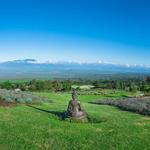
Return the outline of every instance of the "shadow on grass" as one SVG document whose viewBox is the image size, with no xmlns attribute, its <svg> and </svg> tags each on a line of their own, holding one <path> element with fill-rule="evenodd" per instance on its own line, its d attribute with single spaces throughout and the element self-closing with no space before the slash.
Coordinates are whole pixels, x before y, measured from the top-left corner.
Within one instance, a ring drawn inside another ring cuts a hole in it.
<svg viewBox="0 0 150 150">
<path fill-rule="evenodd" d="M 129 96 L 125 95 L 121 95 L 117 97 L 115 96 L 117 95 L 107 95 L 107 98 L 129 98 Z"/>
<path fill-rule="evenodd" d="M 34 105 L 27 105 L 27 106 L 37 110 L 40 111 L 48 113 L 56 116 L 62 121 L 67 121 L 66 119 L 67 119 L 64 112 L 54 111 L 47 110 L 33 106 Z M 104 118 L 99 118 L 92 116 L 91 116 L 87 114 L 87 117 L 88 121 L 84 123 L 100 123 L 105 122 L 108 120 Z M 75 123 L 80 123 L 78 122 L 74 122 Z M 70 122 L 71 122 L 73 121 L 69 121 Z"/>
<path fill-rule="evenodd" d="M 40 108 L 30 105 L 27 105 L 27 106 L 37 110 L 51 114 L 57 116 L 60 120 L 64 120 L 64 112 L 54 111 L 47 110 Z"/>
</svg>

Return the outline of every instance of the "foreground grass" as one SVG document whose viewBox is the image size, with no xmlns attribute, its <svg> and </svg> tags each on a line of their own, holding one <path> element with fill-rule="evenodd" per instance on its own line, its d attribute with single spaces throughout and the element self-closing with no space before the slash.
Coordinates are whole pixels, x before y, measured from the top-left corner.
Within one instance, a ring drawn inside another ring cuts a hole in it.
<svg viewBox="0 0 150 150">
<path fill-rule="evenodd" d="M 87 123 L 83 124 L 75 123 L 71 123 L 64 121 L 60 121 L 58 114 L 66 110 L 68 102 L 70 99 L 70 93 L 39 93 L 39 95 L 46 96 L 54 102 L 52 103 L 45 103 L 41 105 L 33 106 L 37 108 L 35 108 L 23 105 L 19 105 L 15 107 L 7 108 L 0 107 L 0 149 L 5 150 L 9 149 L 16 150 L 20 149 L 21 150 L 28 149 L 35 150 L 41 149 L 52 150 L 54 149 L 59 150 L 74 150 L 78 149 L 95 150 L 109 150 L 122 150 L 126 149 L 131 150 L 148 150 L 150 146 L 150 118 L 148 117 L 124 111 L 121 111 L 118 109 L 110 106 L 89 104 L 88 102 L 103 98 L 99 95 L 80 95 L 79 98 L 83 106 L 88 113 L 88 114 L 96 123 Z M 121 96 L 117 94 L 116 98 Z"/>
</svg>

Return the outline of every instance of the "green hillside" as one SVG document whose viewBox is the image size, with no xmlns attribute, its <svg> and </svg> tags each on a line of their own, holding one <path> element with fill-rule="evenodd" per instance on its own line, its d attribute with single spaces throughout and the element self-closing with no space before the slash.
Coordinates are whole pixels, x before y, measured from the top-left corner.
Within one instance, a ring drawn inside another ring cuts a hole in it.
<svg viewBox="0 0 150 150">
<path fill-rule="evenodd" d="M 9 149 L 16 150 L 20 149 L 21 150 L 60 150 L 80 150 L 92 150 L 109 150 L 148 150 L 150 146 L 150 118 L 147 116 L 138 115 L 138 114 L 120 110 L 112 106 L 102 105 L 96 105 L 88 103 L 88 102 L 104 98 L 99 95 L 80 95 L 79 99 L 82 105 L 88 114 L 91 120 L 89 123 L 72 123 L 60 120 L 60 114 L 66 110 L 68 102 L 71 98 L 70 93 L 37 93 L 40 95 L 47 97 L 54 102 L 50 103 L 44 103 L 40 105 L 35 105 L 29 106 L 22 104 L 10 107 L 0 107 L 0 150 L 5 150 Z M 116 98 L 121 96 L 121 93 L 116 94 Z"/>
</svg>

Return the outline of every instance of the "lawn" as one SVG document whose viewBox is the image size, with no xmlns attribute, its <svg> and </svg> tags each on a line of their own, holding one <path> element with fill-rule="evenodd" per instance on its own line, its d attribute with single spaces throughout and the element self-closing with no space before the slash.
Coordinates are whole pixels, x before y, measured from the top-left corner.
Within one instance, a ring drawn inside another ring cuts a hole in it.
<svg viewBox="0 0 150 150">
<path fill-rule="evenodd" d="M 93 122 L 87 123 L 72 123 L 65 121 L 60 120 L 59 114 L 67 109 L 68 102 L 71 98 L 70 93 L 36 93 L 47 97 L 54 102 L 52 103 L 44 103 L 40 105 L 35 105 L 32 107 L 24 105 L 18 105 L 14 107 L 0 107 L 0 150 L 19 150 L 58 150 L 112 150 L 148 150 L 150 146 L 150 117 L 146 116 L 138 115 L 138 114 L 120 110 L 112 106 L 102 105 L 96 105 L 87 103 L 99 99 L 108 98 L 100 95 L 79 95 L 79 99 L 82 105 L 88 114 L 93 120 Z M 120 98 L 123 93 L 116 93 L 116 98 Z"/>
</svg>

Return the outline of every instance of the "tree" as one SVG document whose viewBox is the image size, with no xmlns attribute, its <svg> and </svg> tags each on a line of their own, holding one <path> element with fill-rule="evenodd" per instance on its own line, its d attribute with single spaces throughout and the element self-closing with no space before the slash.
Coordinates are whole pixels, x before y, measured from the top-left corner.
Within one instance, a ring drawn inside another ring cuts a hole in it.
<svg viewBox="0 0 150 150">
<path fill-rule="evenodd" d="M 99 82 L 97 80 L 93 82 L 93 86 L 96 88 L 99 88 Z"/>
<path fill-rule="evenodd" d="M 11 89 L 13 85 L 12 84 L 9 80 L 7 81 L 2 84 L 2 88 L 7 89 Z"/>
<path fill-rule="evenodd" d="M 150 76 L 146 78 L 146 82 L 149 83 L 150 83 Z"/>
</svg>

